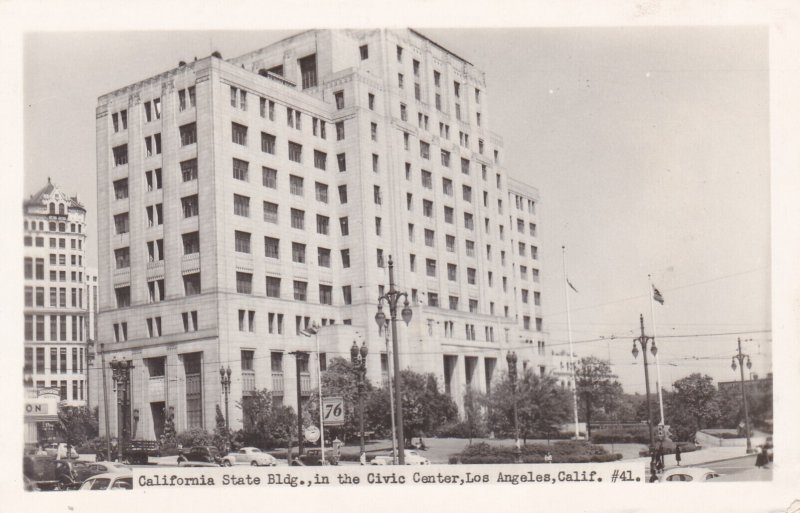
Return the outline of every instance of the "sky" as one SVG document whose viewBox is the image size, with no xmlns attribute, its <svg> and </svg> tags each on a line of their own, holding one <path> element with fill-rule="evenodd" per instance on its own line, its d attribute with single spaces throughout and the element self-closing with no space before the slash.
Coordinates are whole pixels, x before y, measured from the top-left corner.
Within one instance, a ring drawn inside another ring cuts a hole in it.
<svg viewBox="0 0 800 513">
<path fill-rule="evenodd" d="M 648 273 L 666 301 L 653 307 L 663 386 L 694 372 L 708 373 L 717 381 L 738 378 L 729 366 L 740 336 L 759 376 L 771 371 L 769 83 L 767 30 L 753 27 L 664 28 L 423 29 L 423 33 L 486 72 L 488 95 L 487 123 L 505 139 L 505 164 L 510 175 L 540 189 L 539 220 L 543 315 L 550 350 L 569 349 L 562 255 L 577 293 L 569 292 L 571 331 L 576 355 L 609 358 L 626 391 L 644 391 L 642 360 L 631 355 L 632 338 L 639 335 L 639 315 L 643 313 L 646 335 L 653 335 Z M 89 233 L 96 231 L 95 110 L 97 96 L 177 66 L 178 61 L 204 57 L 218 49 L 226 59 L 269 44 L 295 31 L 29 33 L 24 39 L 24 196 L 41 189 L 49 176 L 69 194 L 77 194 L 89 210 Z M 96 240 L 89 240 L 89 262 L 96 261 Z"/>
</svg>

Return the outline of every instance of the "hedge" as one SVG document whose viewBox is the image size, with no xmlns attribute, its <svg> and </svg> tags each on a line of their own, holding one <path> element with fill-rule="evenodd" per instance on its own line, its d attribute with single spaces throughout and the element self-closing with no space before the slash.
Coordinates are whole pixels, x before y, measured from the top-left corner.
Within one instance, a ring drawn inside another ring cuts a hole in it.
<svg viewBox="0 0 800 513">
<path fill-rule="evenodd" d="M 615 461 L 621 459 L 622 455 L 618 453 L 612 454 L 600 446 L 580 441 L 560 441 L 550 445 L 542 444 L 526 444 L 520 448 L 522 463 L 543 463 L 546 453 L 551 453 L 553 463 L 582 463 Z M 470 446 L 460 453 L 451 456 L 448 461 L 466 464 L 488 464 L 513 463 L 517 461 L 516 449 L 512 446 L 493 446 L 486 443 L 478 443 Z"/>
</svg>

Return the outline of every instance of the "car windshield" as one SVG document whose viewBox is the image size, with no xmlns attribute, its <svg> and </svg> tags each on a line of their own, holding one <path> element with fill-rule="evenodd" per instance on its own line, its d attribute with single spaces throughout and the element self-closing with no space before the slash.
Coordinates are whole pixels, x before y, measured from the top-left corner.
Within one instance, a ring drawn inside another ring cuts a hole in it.
<svg viewBox="0 0 800 513">
<path fill-rule="evenodd" d="M 110 489 L 123 489 L 128 490 L 132 489 L 132 478 L 124 478 L 117 479 Z"/>
<path fill-rule="evenodd" d="M 110 478 L 99 478 L 94 480 L 94 482 L 91 486 L 90 490 L 104 490 L 108 488 L 110 482 Z"/>
<path fill-rule="evenodd" d="M 256 448 L 253 448 L 249 449 L 249 451 L 255 453 L 259 453 L 261 452 L 260 449 Z"/>
</svg>

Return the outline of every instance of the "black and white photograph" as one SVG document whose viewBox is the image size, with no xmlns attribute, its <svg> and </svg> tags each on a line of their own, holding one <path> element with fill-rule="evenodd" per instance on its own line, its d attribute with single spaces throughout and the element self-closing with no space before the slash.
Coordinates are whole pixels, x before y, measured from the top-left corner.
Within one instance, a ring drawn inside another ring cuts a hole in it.
<svg viewBox="0 0 800 513">
<path fill-rule="evenodd" d="M 19 57 L 19 77 L 2 91 L 18 130 L 3 144 L 17 156 L 6 165 L 8 286 L 2 309 L 10 339 L 3 356 L 10 409 L 21 398 L 25 413 L 6 434 L 6 485 L 22 509 L 93 511 L 102 503 L 124 511 L 171 495 L 167 510 L 217 510 L 240 496 L 245 504 L 285 504 L 287 509 L 409 510 L 418 492 L 437 510 L 534 509 L 573 508 L 665 510 L 789 511 L 797 470 L 797 357 L 796 180 L 786 118 L 798 101 L 781 103 L 798 69 L 784 60 L 798 27 L 776 21 L 780 6 L 747 24 L 730 7 L 730 21 L 714 22 L 701 8 L 692 19 L 661 4 L 608 2 L 609 11 L 573 18 L 555 8 L 539 20 L 530 6 L 502 24 L 468 19 L 448 22 L 445 5 L 431 4 L 438 16 L 377 17 L 316 18 L 259 26 L 255 20 L 204 23 L 121 21 L 102 7 L 95 22 L 53 24 L 54 7 L 40 24 L 17 3 L 6 8 L 26 22 L 5 37 Z M 357 506 L 324 499 L 362 495 Z M 242 2 L 253 15 L 267 7 Z"/>
</svg>

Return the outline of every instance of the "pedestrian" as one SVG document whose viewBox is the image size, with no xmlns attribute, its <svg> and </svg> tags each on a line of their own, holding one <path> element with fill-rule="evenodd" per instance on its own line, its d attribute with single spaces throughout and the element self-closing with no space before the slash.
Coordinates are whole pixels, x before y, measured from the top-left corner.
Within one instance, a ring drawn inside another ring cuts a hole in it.
<svg viewBox="0 0 800 513">
<path fill-rule="evenodd" d="M 366 455 L 364 451 L 362 451 L 359 458 L 360 464 L 361 465 L 363 466 L 366 465 Z"/>
<path fill-rule="evenodd" d="M 681 466 L 681 450 L 680 446 L 676 444 L 675 453 L 675 457 L 677 466 Z"/>
<path fill-rule="evenodd" d="M 657 475 L 656 465 L 654 459 L 651 459 L 650 466 L 650 477 L 649 481 L 650 483 L 655 482 L 658 480 Z"/>
<path fill-rule="evenodd" d="M 552 463 L 553 459 L 553 458 L 550 452 L 548 451 L 545 456 L 544 459 L 545 463 Z"/>
<path fill-rule="evenodd" d="M 657 450 L 656 454 L 657 460 L 657 468 L 659 472 L 663 471 L 664 467 L 664 453 L 663 444 L 660 443 Z"/>
<path fill-rule="evenodd" d="M 767 468 L 768 461 L 768 457 L 767 448 L 762 445 L 757 455 L 755 465 L 759 468 Z"/>
</svg>

